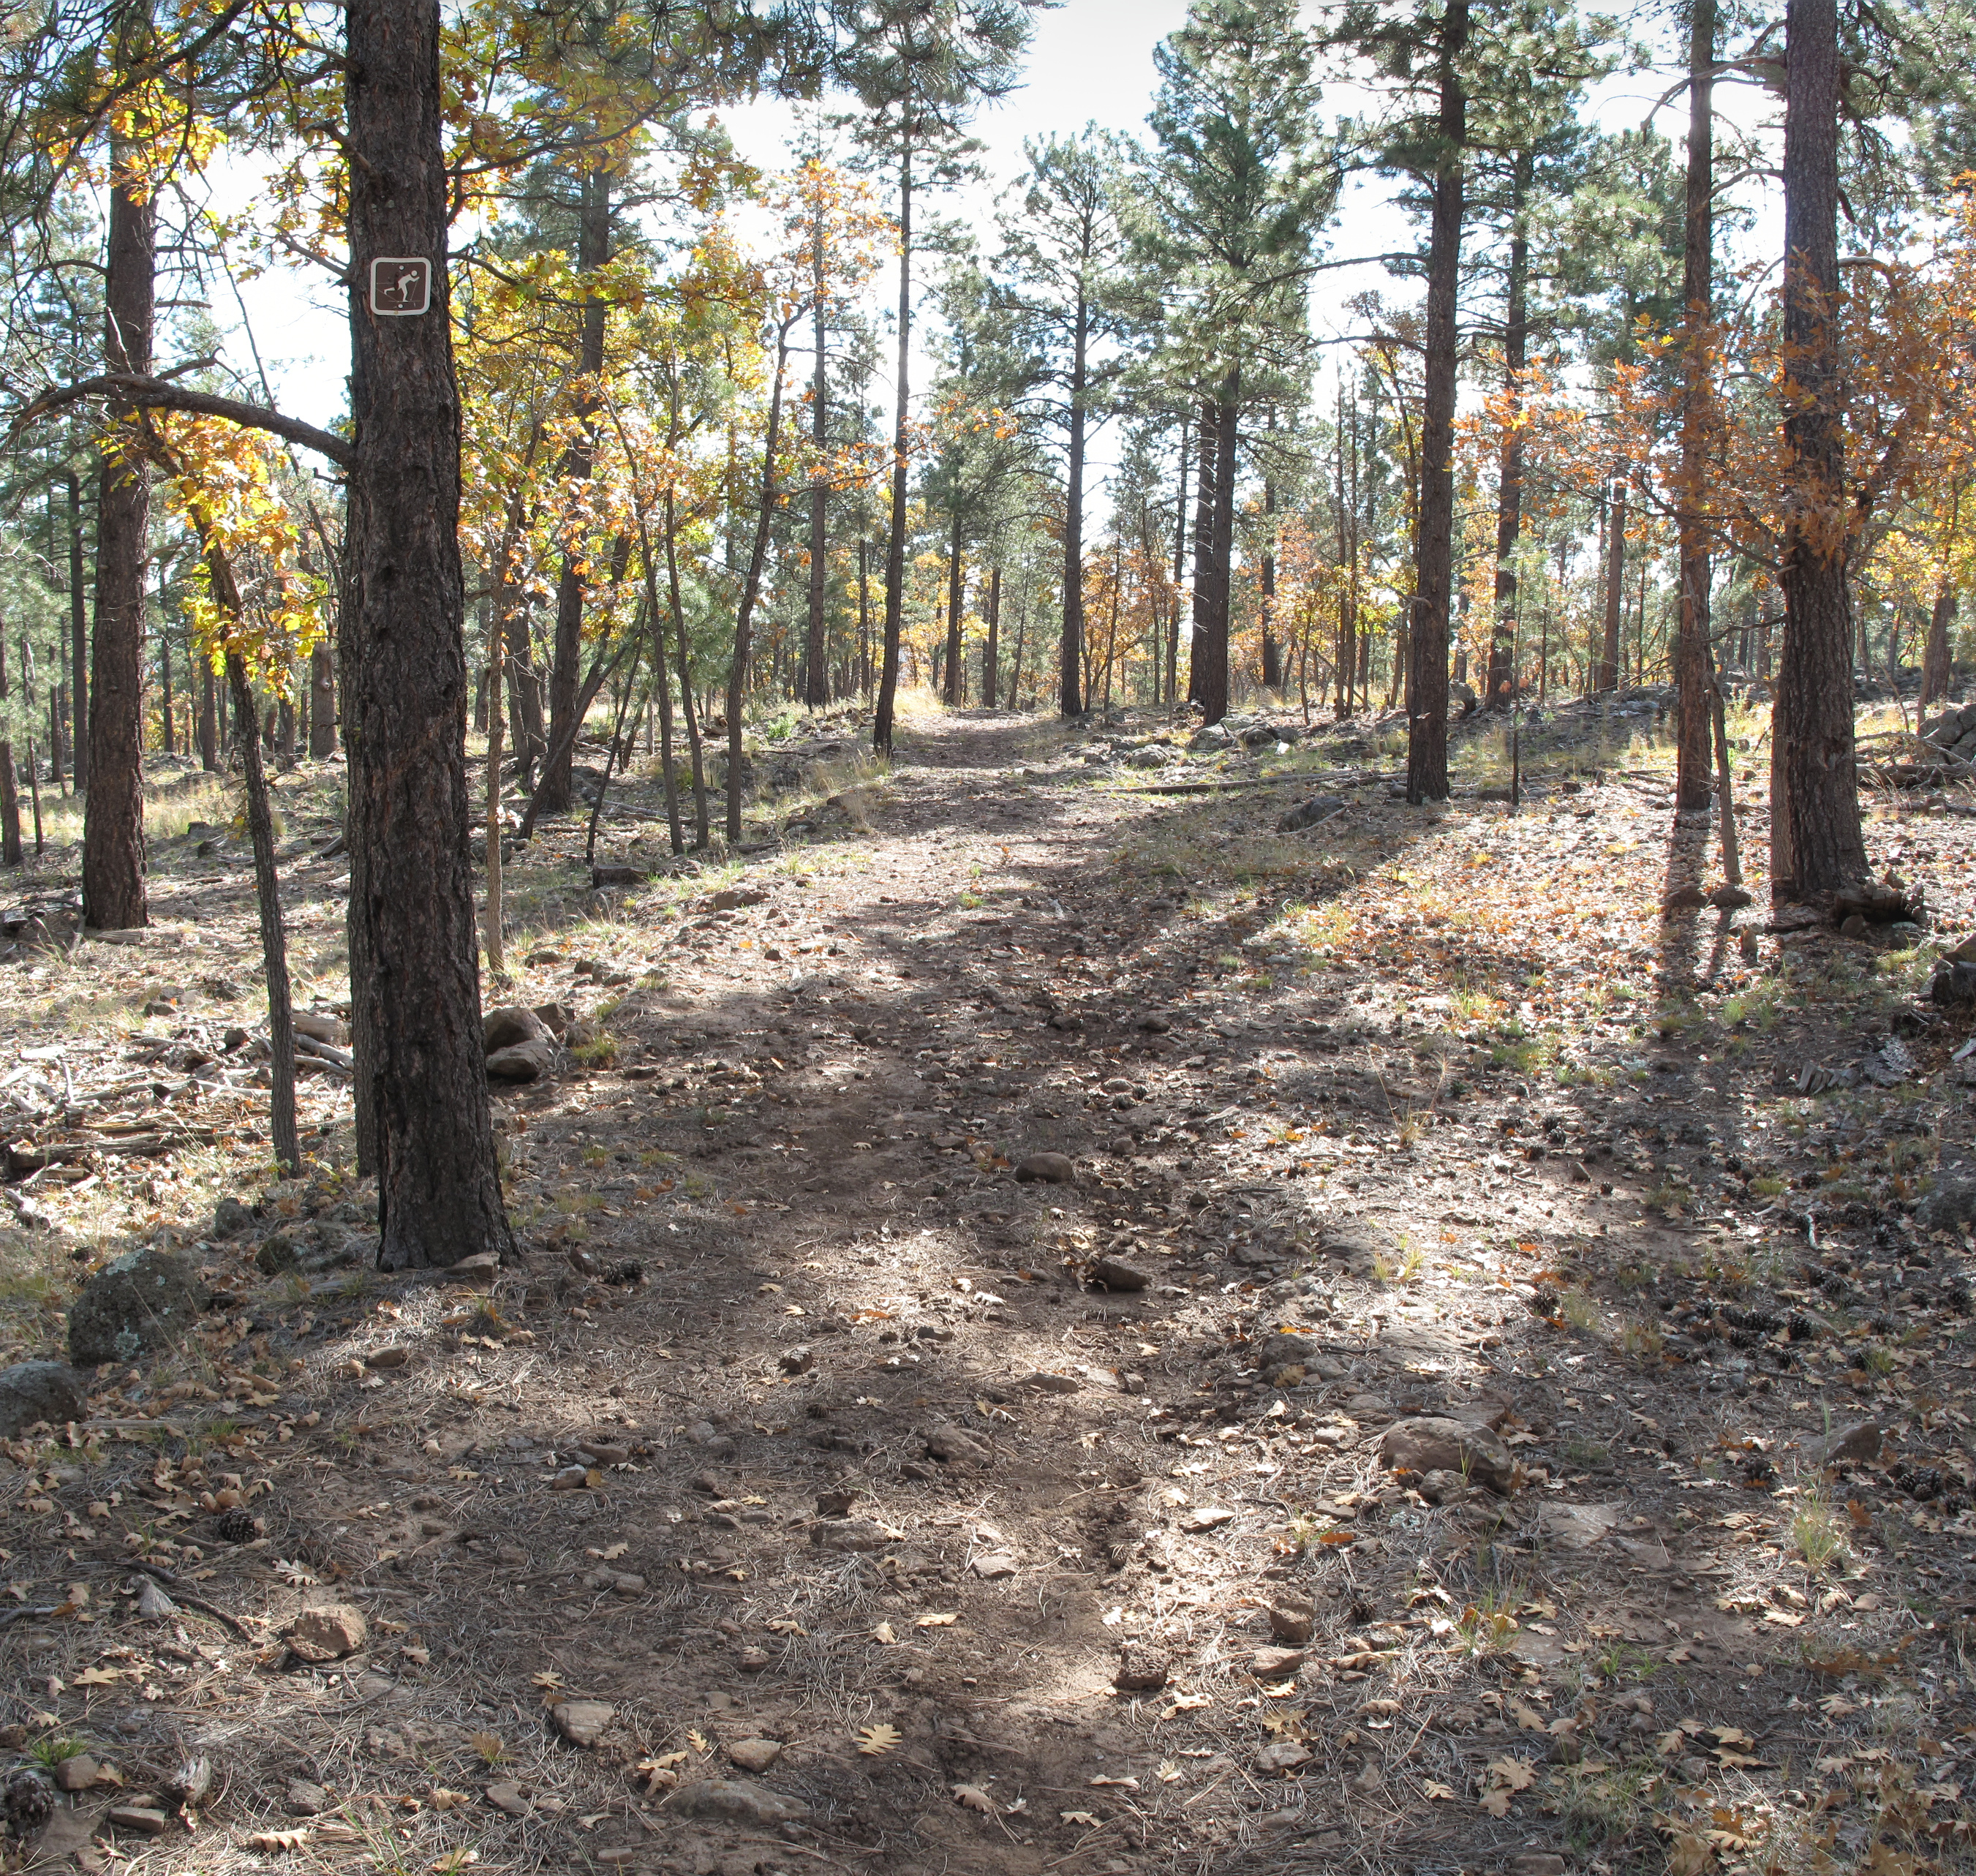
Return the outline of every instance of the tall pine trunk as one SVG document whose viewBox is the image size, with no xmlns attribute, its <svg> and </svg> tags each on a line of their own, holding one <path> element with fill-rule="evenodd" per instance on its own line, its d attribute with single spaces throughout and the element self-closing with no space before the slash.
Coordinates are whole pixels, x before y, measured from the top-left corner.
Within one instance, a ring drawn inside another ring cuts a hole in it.
<svg viewBox="0 0 1976 1876">
<path fill-rule="evenodd" d="M 1958 610 L 1958 593 L 1945 577 L 1938 585 L 1934 601 L 1924 658 L 1919 707 L 1924 710 L 1931 704 L 1947 696 L 1951 674 L 1950 635 Z"/>
<path fill-rule="evenodd" d="M 1628 485 L 1624 464 L 1618 464 L 1609 487 L 1602 646 L 1592 689 L 1602 692 L 1614 691 L 1619 684 L 1626 565 L 1625 550 L 1628 509 Z"/>
<path fill-rule="evenodd" d="M 1218 389 L 1215 403 L 1212 503 L 1207 536 L 1206 612 L 1204 621 L 1197 613 L 1195 648 L 1197 697 L 1206 724 L 1218 724 L 1227 713 L 1230 700 L 1229 646 L 1235 485 L 1240 410 L 1240 368 L 1231 366 Z"/>
<path fill-rule="evenodd" d="M 1262 684 L 1266 691 L 1279 691 L 1283 684 L 1281 649 L 1276 632 L 1276 566 L 1273 525 L 1276 510 L 1275 483 L 1266 477 L 1263 486 L 1264 536 L 1260 569 L 1262 648 Z"/>
<path fill-rule="evenodd" d="M 1170 707 L 1177 701 L 1177 661 L 1182 616 L 1181 587 L 1185 572 L 1185 556 L 1187 537 L 1187 512 L 1189 466 L 1191 460 L 1191 425 L 1184 415 L 1181 421 L 1177 480 L 1176 486 L 1173 576 L 1169 628 L 1166 639 L 1164 701 Z"/>
<path fill-rule="evenodd" d="M 1710 324 L 1712 297 L 1712 90 L 1716 22 L 1714 0 L 1690 0 L 1689 122 L 1685 204 L 1683 375 L 1677 521 L 1680 585 L 1675 674 L 1677 689 L 1677 809 L 1706 809 L 1710 799 L 1714 661 L 1711 651 L 1710 546 L 1706 523 Z"/>
<path fill-rule="evenodd" d="M 311 757 L 320 760 L 334 753 L 338 745 L 335 710 L 333 654 L 328 641 L 318 644 L 311 652 L 309 749 Z M 499 711 L 498 685 L 489 697 L 489 709 Z"/>
<path fill-rule="evenodd" d="M 1218 407 L 1213 399 L 1202 400 L 1200 416 L 1200 455 L 1197 473 L 1194 535 L 1194 579 L 1192 596 L 1187 697 L 1191 704 L 1200 704 L 1207 662 L 1205 648 L 1212 607 L 1214 537 L 1217 452 Z"/>
<path fill-rule="evenodd" d="M 94 645 L 88 682 L 85 687 L 78 637 L 73 696 L 88 701 L 87 726 L 79 708 L 73 714 L 77 784 L 88 781 L 82 862 L 84 924 L 106 930 L 141 927 L 148 923 L 144 873 L 141 734 L 144 594 L 149 515 L 147 470 L 132 457 L 105 463 L 99 498 Z M 147 181 L 130 173 L 139 153 L 130 143 L 113 143 L 110 199 L 105 290 L 107 368 L 110 372 L 149 374 L 154 327 L 155 206 Z M 111 404 L 112 420 L 130 415 L 128 407 Z"/>
<path fill-rule="evenodd" d="M 1424 339 L 1425 353 L 1416 591 L 1408 643 L 1407 701 L 1409 736 L 1406 796 L 1411 805 L 1448 798 L 1447 757 L 1450 605 L 1452 584 L 1454 496 L 1454 431 L 1458 351 L 1457 305 L 1464 205 L 1467 99 L 1458 68 L 1469 32 L 1469 0 L 1449 0 L 1441 27 L 1439 143 L 1433 188 Z"/>
<path fill-rule="evenodd" d="M 1790 0 L 1787 12 L 1783 351 L 1791 364 L 1784 432 L 1787 485 L 1781 579 L 1786 621 L 1773 707 L 1771 874 L 1773 895 L 1806 899 L 1830 894 L 1856 881 L 1866 869 L 1856 772 L 1852 621 L 1846 579 L 1848 536 L 1843 387 L 1839 354 L 1838 123 L 1840 83 L 1836 0 Z"/>
<path fill-rule="evenodd" d="M 347 8 L 346 81 L 351 287 L 353 459 L 349 473 L 341 647 L 351 862 L 349 944 L 360 1155 L 377 1174 L 382 1268 L 448 1265 L 479 1251 L 512 1255 L 513 1242 L 501 1196 L 484 1065 L 464 748 L 467 693 L 458 529 L 460 414 L 450 341 L 446 269 L 449 199 L 442 143 L 439 0 L 351 0 Z M 367 293 L 374 256 L 429 257 L 431 310 L 416 318 L 373 315 Z"/>
<path fill-rule="evenodd" d="M 900 163 L 900 269 L 895 397 L 895 415 L 891 495 L 891 506 L 887 545 L 881 667 L 874 713 L 874 752 L 889 755 L 892 745 L 902 626 L 908 493 L 912 175 L 912 149 L 909 137 L 902 145 Z"/>
<path fill-rule="evenodd" d="M 743 832 L 743 721 L 752 643 L 753 615 L 758 600 L 779 490 L 776 456 L 779 445 L 784 378 L 787 364 L 789 328 L 785 323 L 777 332 L 770 403 L 764 440 L 764 455 L 756 532 L 736 614 L 735 640 L 726 694 L 728 765 L 726 796 L 726 835 L 730 849 L 739 843 Z"/>
<path fill-rule="evenodd" d="M 574 541 L 565 546 L 557 592 L 555 641 L 550 681 L 548 747 L 539 800 L 544 810 L 566 811 L 572 800 L 571 766 L 577 735 L 572 732 L 570 716 L 578 707 L 582 654 L 581 633 L 586 585 L 581 547 Z M 583 303 L 579 328 L 578 368 L 582 378 L 575 398 L 580 427 L 564 457 L 560 471 L 565 484 L 586 483 L 591 476 L 595 456 L 595 428 L 600 401 L 595 381 L 603 367 L 606 308 L 603 298 L 594 292 Z M 578 228 L 578 268 L 586 282 L 609 261 L 611 178 L 601 163 L 583 176 Z"/>
<path fill-rule="evenodd" d="M 950 707 L 957 707 L 964 701 L 964 678 L 962 666 L 962 608 L 963 593 L 963 519 L 957 485 L 955 507 L 950 517 L 948 576 L 948 595 L 943 700 Z"/>
<path fill-rule="evenodd" d="M 84 727 L 87 720 L 88 683 L 86 677 L 91 653 L 84 574 L 85 545 L 80 477 L 71 469 L 65 476 L 69 522 L 69 648 L 66 654 L 73 677 L 71 694 L 74 700 L 75 736 L 73 770 L 75 789 L 81 793 L 87 786 L 88 763 L 87 737 Z"/>
<path fill-rule="evenodd" d="M 815 366 L 812 384 L 812 440 L 817 460 L 810 496 L 809 557 L 807 631 L 804 675 L 805 702 L 812 710 L 827 704 L 829 697 L 825 631 L 826 569 L 828 542 L 828 486 L 824 467 L 828 437 L 828 404 L 825 232 L 823 209 L 819 202 L 814 224 L 812 280 Z"/>
<path fill-rule="evenodd" d="M 1065 717 L 1078 714 L 1085 702 L 1079 691 L 1085 633 L 1082 588 L 1082 513 L 1086 425 L 1085 404 L 1088 337 L 1088 307 L 1080 279 L 1075 311 L 1070 383 L 1065 526 L 1059 707 Z"/>
<path fill-rule="evenodd" d="M 999 699 L 999 621 L 1001 581 L 1001 572 L 999 565 L 990 567 L 989 589 L 986 605 L 986 639 L 983 666 L 983 703 L 984 708 L 996 708 Z"/>
<path fill-rule="evenodd" d="M 1533 152 L 1526 148 L 1517 152 L 1513 183 L 1511 232 L 1504 335 L 1504 389 L 1511 424 L 1500 455 L 1494 605 L 1484 689 L 1484 707 L 1500 710 L 1510 703 L 1518 585 L 1514 560 L 1521 531 L 1525 453 L 1524 432 L 1520 419 L 1527 362 L 1529 248 L 1524 219 L 1534 168 Z"/>
</svg>

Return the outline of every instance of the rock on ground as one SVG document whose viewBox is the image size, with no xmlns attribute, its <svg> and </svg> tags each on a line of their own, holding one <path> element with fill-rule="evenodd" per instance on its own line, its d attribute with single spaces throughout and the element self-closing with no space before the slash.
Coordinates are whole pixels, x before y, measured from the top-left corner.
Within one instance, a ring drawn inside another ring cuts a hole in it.
<svg viewBox="0 0 1976 1876">
<path fill-rule="evenodd" d="M 57 1426 L 83 1417 L 85 1405 L 77 1376 L 64 1364 L 44 1360 L 16 1363 L 0 1370 L 0 1437 L 12 1438 L 39 1421 Z"/>
<path fill-rule="evenodd" d="M 1423 1474 L 1443 1471 L 1455 1473 L 1502 1494 L 1510 1491 L 1514 1478 L 1514 1461 L 1503 1441 L 1487 1429 L 1437 1416 L 1418 1416 L 1396 1421 L 1385 1431 L 1381 1446 L 1382 1462 L 1389 1469 Z"/>
<path fill-rule="evenodd" d="M 71 1358 L 80 1367 L 94 1367 L 107 1363 L 134 1361 L 141 1353 L 169 1346 L 196 1324 L 202 1294 L 191 1263 L 177 1256 L 146 1248 L 117 1259 L 87 1283 L 70 1311 L 69 1337 Z"/>
<path fill-rule="evenodd" d="M 361 1611 L 348 1604 L 333 1604 L 305 1609 L 296 1616 L 283 1634 L 291 1651 L 305 1661 L 319 1663 L 341 1659 L 364 1648 L 368 1637 L 367 1620 Z"/>
</svg>

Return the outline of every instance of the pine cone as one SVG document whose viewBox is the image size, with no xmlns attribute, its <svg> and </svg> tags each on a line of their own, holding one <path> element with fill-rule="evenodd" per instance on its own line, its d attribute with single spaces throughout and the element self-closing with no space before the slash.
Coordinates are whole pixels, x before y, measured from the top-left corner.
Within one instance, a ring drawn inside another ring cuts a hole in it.
<svg viewBox="0 0 1976 1876">
<path fill-rule="evenodd" d="M 18 1837 L 25 1838 L 39 1828 L 52 1813 L 56 1801 L 53 1787 L 37 1770 L 23 1766 L 13 1772 L 0 1789 L 0 1815 Z"/>
<path fill-rule="evenodd" d="M 216 1535 L 222 1541 L 230 1544 L 243 1545 L 251 1541 L 261 1534 L 255 1518 L 243 1508 L 235 1506 L 220 1514 L 215 1522 L 214 1528 Z"/>
</svg>

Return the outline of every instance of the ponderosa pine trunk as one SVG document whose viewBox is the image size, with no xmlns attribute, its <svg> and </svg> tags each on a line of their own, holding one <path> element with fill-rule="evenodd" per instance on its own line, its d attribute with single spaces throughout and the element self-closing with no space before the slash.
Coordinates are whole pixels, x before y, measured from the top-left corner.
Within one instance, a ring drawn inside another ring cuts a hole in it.
<svg viewBox="0 0 1976 1876">
<path fill-rule="evenodd" d="M 820 204 L 815 222 L 812 278 L 815 366 L 812 383 L 812 440 L 817 462 L 810 494 L 809 556 L 807 629 L 804 669 L 804 695 L 806 705 L 813 710 L 825 706 L 829 698 L 825 625 L 828 533 L 828 487 L 824 469 L 828 440 L 828 402 L 824 215 Z"/>
<path fill-rule="evenodd" d="M 1187 536 L 1187 511 L 1191 450 L 1191 424 L 1184 415 L 1181 420 L 1176 505 L 1172 595 L 1169 626 L 1164 650 L 1165 671 L 1163 700 L 1169 707 L 1177 702 L 1177 663 L 1182 618 L 1181 589 L 1185 573 L 1185 558 Z"/>
<path fill-rule="evenodd" d="M 512 1256 L 514 1244 L 502 1199 L 485 1073 L 465 756 L 467 689 L 458 531 L 460 413 L 450 341 L 446 259 L 450 202 L 442 140 L 439 0 L 350 0 L 346 38 L 354 441 L 347 487 L 344 612 L 338 632 L 347 768 L 350 974 L 360 1149 L 378 1179 L 381 1268 L 450 1265 L 480 1251 Z M 414 318 L 373 315 L 367 291 L 374 256 L 425 257 L 431 267 L 430 311 Z"/>
<path fill-rule="evenodd" d="M 1223 378 L 1214 404 L 1214 452 L 1211 503 L 1206 539 L 1205 609 L 1197 612 L 1194 653 L 1194 695 L 1207 724 L 1219 723 L 1227 714 L 1230 698 L 1229 641 L 1231 557 L 1233 529 L 1233 499 L 1239 426 L 1240 368 L 1233 366 Z"/>
<path fill-rule="evenodd" d="M 1856 767 L 1852 620 L 1846 579 L 1849 542 L 1843 385 L 1838 325 L 1841 288 L 1838 263 L 1839 59 L 1836 0 L 1790 0 L 1787 10 L 1783 345 L 1790 366 L 1783 428 L 1787 480 L 1781 575 L 1785 623 L 1773 711 L 1771 879 L 1774 897 L 1822 898 L 1856 882 L 1866 869 Z"/>
<path fill-rule="evenodd" d="M 989 589 L 986 602 L 986 638 L 983 663 L 983 706 L 987 709 L 997 707 L 999 696 L 999 620 L 1001 575 L 999 565 L 990 568 Z"/>
<path fill-rule="evenodd" d="M 1200 414 L 1200 449 L 1196 486 L 1194 539 L 1194 578 L 1191 597 L 1187 701 L 1198 706 L 1205 664 L 1203 649 L 1211 600 L 1216 451 L 1217 407 L 1212 398 L 1202 400 Z"/>
<path fill-rule="evenodd" d="M 1088 308 L 1080 277 L 1074 318 L 1069 396 L 1065 496 L 1059 709 L 1065 717 L 1079 714 L 1086 702 L 1080 688 L 1085 649 L 1085 627 L 1082 589 L 1082 509 L 1086 424 L 1085 405 L 1089 325 Z"/>
<path fill-rule="evenodd" d="M 578 735 L 571 730 L 570 714 L 577 710 L 582 658 L 582 623 L 587 584 L 582 549 L 574 541 L 565 545 L 558 585 L 545 767 L 537 790 L 544 811 L 567 811 L 572 798 L 571 762 Z M 594 463 L 597 414 L 601 404 L 595 381 L 603 368 L 606 305 L 601 294 L 593 292 L 583 302 L 579 326 L 578 369 L 581 378 L 575 399 L 580 423 L 559 467 L 565 485 L 588 483 Z M 587 282 L 609 260 L 611 178 L 601 162 L 583 175 L 579 213 L 578 266 Z"/>
<path fill-rule="evenodd" d="M 67 655 L 73 680 L 70 691 L 75 701 L 74 720 L 76 725 L 73 765 L 74 785 L 79 793 L 87 789 L 88 767 L 87 701 L 90 691 L 87 675 L 91 653 L 84 572 L 84 533 L 80 476 L 71 469 L 65 476 L 69 521 L 69 647 Z"/>
<path fill-rule="evenodd" d="M 334 753 L 338 747 L 333 654 L 328 641 L 320 642 L 311 650 L 310 673 L 309 752 L 312 758 L 321 760 Z M 490 696 L 489 708 L 499 709 L 498 698 Z"/>
<path fill-rule="evenodd" d="M 1592 688 L 1603 693 L 1615 690 L 1619 684 L 1626 565 L 1625 552 L 1629 489 L 1624 464 L 1619 464 L 1609 486 L 1602 647 Z"/>
<path fill-rule="evenodd" d="M 1464 190 L 1467 97 L 1458 68 L 1469 31 L 1469 0 L 1448 0 L 1441 28 L 1438 149 L 1433 186 L 1424 339 L 1424 407 L 1420 467 L 1420 526 L 1414 605 L 1408 645 L 1407 702 L 1409 731 L 1406 798 L 1413 805 L 1448 797 L 1447 752 L 1449 628 L 1452 583 L 1454 496 L 1454 429 L 1458 359 L 1457 308 Z"/>
<path fill-rule="evenodd" d="M 141 734 L 145 571 L 148 550 L 148 482 L 146 467 L 133 455 L 105 462 L 100 489 L 93 652 L 86 691 L 80 661 L 75 665 L 75 697 L 89 700 L 86 728 L 80 711 L 73 714 L 77 784 L 88 778 L 82 871 L 84 922 L 97 929 L 124 929 L 147 925 Z M 133 173 L 140 153 L 132 143 L 113 142 L 111 187 L 105 278 L 106 367 L 110 372 L 148 374 L 151 368 L 155 300 L 155 204 L 148 180 Z M 112 421 L 130 417 L 130 407 L 111 403 Z"/>
<path fill-rule="evenodd" d="M 1484 707 L 1500 711 L 1511 702 L 1518 582 L 1514 558 L 1521 533 L 1525 452 L 1524 430 L 1520 420 L 1527 363 L 1529 246 L 1524 218 L 1535 166 L 1533 153 L 1526 148 L 1517 152 L 1512 188 L 1511 228 L 1504 333 L 1504 390 L 1510 423 L 1499 457 L 1494 607 L 1484 684 Z"/>
<path fill-rule="evenodd" d="M 780 498 L 776 464 L 789 329 L 785 323 L 777 332 L 771 398 L 763 443 L 764 455 L 756 532 L 736 614 L 735 644 L 726 694 L 728 767 L 726 797 L 726 833 L 730 850 L 739 843 L 743 835 L 743 717 L 749 662 L 752 651 L 752 619 L 759 593 L 775 512 Z"/>
<path fill-rule="evenodd" d="M 1265 691 L 1279 691 L 1283 684 L 1281 651 L 1276 631 L 1276 565 L 1273 523 L 1276 510 L 1274 482 L 1266 477 L 1263 486 L 1263 547 L 1260 571 L 1262 641 L 1262 683 Z"/>
<path fill-rule="evenodd" d="M 891 490 L 891 505 L 887 545 L 881 673 L 874 710 L 874 749 L 880 755 L 891 754 L 899 673 L 909 487 L 909 404 L 912 178 L 912 148 L 909 137 L 902 144 L 900 162 L 900 267 L 895 393 L 895 416 Z"/>
<path fill-rule="evenodd" d="M 1710 328 L 1712 297 L 1712 87 L 1715 47 L 1715 0 L 1690 0 L 1689 122 L 1685 190 L 1681 460 L 1676 506 L 1680 586 L 1675 655 L 1678 809 L 1705 809 L 1710 802 L 1714 661 L 1711 652 L 1711 548 L 1706 522 Z"/>
<path fill-rule="evenodd" d="M 17 790 L 17 779 L 12 742 L 0 725 L 0 865 L 18 866 L 23 863 L 21 823 Z M 0 631 L 0 718 L 5 718 L 5 707 L 9 694 L 4 632 Z"/>
<path fill-rule="evenodd" d="M 964 701 L 964 678 L 962 668 L 962 607 L 963 592 L 963 522 L 956 489 L 956 506 L 950 519 L 948 576 L 948 595 L 943 701 L 950 707 L 957 707 Z"/>
<path fill-rule="evenodd" d="M 1924 656 L 1919 707 L 1922 709 L 1947 695 L 1951 677 L 1950 636 L 1958 609 L 1958 593 L 1945 579 L 1938 585 L 1932 607 L 1928 638 Z"/>
</svg>

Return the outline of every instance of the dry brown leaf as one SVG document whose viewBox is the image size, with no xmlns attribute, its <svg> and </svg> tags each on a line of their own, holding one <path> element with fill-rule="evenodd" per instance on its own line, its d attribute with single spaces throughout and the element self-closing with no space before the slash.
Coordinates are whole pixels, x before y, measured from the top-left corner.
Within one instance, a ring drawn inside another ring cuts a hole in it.
<svg viewBox="0 0 1976 1876">
<path fill-rule="evenodd" d="M 249 1835 L 246 1841 L 250 1848 L 265 1853 L 288 1852 L 301 1849 L 310 1841 L 312 1832 L 306 1828 L 255 1832 Z"/>
<path fill-rule="evenodd" d="M 1486 1769 L 1490 1783 L 1517 1792 L 1526 1789 L 1534 1782 L 1536 1773 L 1533 1768 L 1527 1762 L 1513 1758 L 1504 1757 L 1490 1762 Z"/>
<path fill-rule="evenodd" d="M 952 1788 L 954 1798 L 964 1807 L 986 1815 L 993 1815 L 996 1808 L 993 1801 L 980 1788 L 968 1784 L 957 1784 Z"/>
<path fill-rule="evenodd" d="M 1102 1822 L 1092 1813 L 1080 1810 L 1065 1810 L 1060 1812 L 1060 1821 L 1064 1824 L 1085 1828 L 1099 1828 Z"/>
<path fill-rule="evenodd" d="M 915 1619 L 915 1627 L 927 1628 L 951 1626 L 958 1620 L 958 1613 L 930 1613 L 921 1614 Z"/>
<path fill-rule="evenodd" d="M 891 1645 L 897 1643 L 898 1637 L 888 1620 L 880 1623 L 873 1630 L 873 1638 L 881 1644 Z"/>
<path fill-rule="evenodd" d="M 1478 1800 L 1479 1807 L 1498 1818 L 1507 1817 L 1513 1794 L 1507 1788 L 1496 1787 L 1485 1792 Z"/>
<path fill-rule="evenodd" d="M 881 1756 L 890 1753 L 902 1742 L 904 1736 L 897 1729 L 887 1723 L 874 1723 L 861 1729 L 856 1736 L 858 1752 L 867 1756 Z"/>
</svg>

